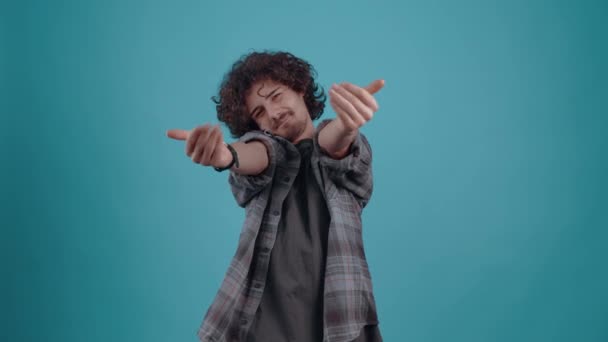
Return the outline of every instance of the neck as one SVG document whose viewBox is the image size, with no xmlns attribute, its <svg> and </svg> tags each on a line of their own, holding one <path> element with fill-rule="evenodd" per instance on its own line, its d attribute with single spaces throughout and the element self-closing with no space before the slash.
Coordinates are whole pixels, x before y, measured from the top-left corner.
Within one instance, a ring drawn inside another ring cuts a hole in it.
<svg viewBox="0 0 608 342">
<path fill-rule="evenodd" d="M 308 120 L 305 127 L 299 136 L 292 141 L 293 145 L 305 139 L 312 139 L 313 137 L 314 131 L 314 127 L 312 121 L 313 120 Z"/>
</svg>

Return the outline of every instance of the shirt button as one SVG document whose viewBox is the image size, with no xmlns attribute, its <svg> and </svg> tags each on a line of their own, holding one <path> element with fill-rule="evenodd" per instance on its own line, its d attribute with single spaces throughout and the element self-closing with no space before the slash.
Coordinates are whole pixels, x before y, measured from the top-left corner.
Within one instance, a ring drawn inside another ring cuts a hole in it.
<svg viewBox="0 0 608 342">
<path fill-rule="evenodd" d="M 290 177 L 286 176 L 288 177 L 284 177 L 283 180 L 285 182 L 289 182 L 290 181 Z"/>
<path fill-rule="evenodd" d="M 266 247 L 265 246 L 262 250 L 263 253 L 268 253 L 270 250 L 270 248 Z"/>
<path fill-rule="evenodd" d="M 242 318 L 240 321 L 241 325 L 246 325 L 248 323 L 247 319 Z"/>
<path fill-rule="evenodd" d="M 254 286 L 254 288 L 258 289 L 261 288 L 262 285 L 260 283 L 256 283 Z"/>
<path fill-rule="evenodd" d="M 276 210 L 274 212 L 273 210 L 273 215 L 278 216 L 280 215 L 280 212 Z"/>
</svg>

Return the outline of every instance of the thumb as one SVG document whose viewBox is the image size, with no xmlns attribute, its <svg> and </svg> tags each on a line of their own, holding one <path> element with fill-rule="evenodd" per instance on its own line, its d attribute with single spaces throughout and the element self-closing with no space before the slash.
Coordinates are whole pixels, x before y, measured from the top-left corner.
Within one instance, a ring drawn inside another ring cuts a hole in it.
<svg viewBox="0 0 608 342">
<path fill-rule="evenodd" d="M 364 87 L 364 89 L 366 89 L 372 95 L 377 92 L 382 88 L 384 87 L 385 81 L 381 79 L 371 82 L 368 86 Z"/>
<path fill-rule="evenodd" d="M 191 131 L 179 129 L 171 129 L 166 132 L 166 133 L 168 137 L 173 139 L 180 140 L 187 140 L 188 137 Z"/>
</svg>

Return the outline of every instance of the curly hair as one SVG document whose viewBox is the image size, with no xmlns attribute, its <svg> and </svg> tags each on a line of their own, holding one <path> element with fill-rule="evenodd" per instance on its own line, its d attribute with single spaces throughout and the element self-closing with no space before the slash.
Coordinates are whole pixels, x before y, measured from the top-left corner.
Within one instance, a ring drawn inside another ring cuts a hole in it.
<svg viewBox="0 0 608 342">
<path fill-rule="evenodd" d="M 225 74 L 220 86 L 218 94 L 210 99 L 216 104 L 217 118 L 227 125 L 233 138 L 238 138 L 247 132 L 259 128 L 246 109 L 245 98 L 252 85 L 259 81 L 271 80 L 283 84 L 298 93 L 304 93 L 304 100 L 312 120 L 318 119 L 323 113 L 326 97 L 322 87 L 315 82 L 316 72 L 310 63 L 287 52 L 266 52 L 253 52 L 244 55 L 232 65 L 231 69 Z"/>
</svg>

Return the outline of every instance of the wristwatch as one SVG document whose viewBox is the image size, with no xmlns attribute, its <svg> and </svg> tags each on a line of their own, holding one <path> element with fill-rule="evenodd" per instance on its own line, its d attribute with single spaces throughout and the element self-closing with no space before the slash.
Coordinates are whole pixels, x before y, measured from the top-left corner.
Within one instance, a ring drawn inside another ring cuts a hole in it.
<svg viewBox="0 0 608 342">
<path fill-rule="evenodd" d="M 220 168 L 218 167 L 214 167 L 215 171 L 220 172 L 229 169 L 235 164 L 237 169 L 239 166 L 238 156 L 236 151 L 230 144 L 226 144 L 224 141 L 224 143 L 231 153 L 233 157 L 233 158 L 232 162 L 228 165 L 224 167 Z"/>
</svg>

